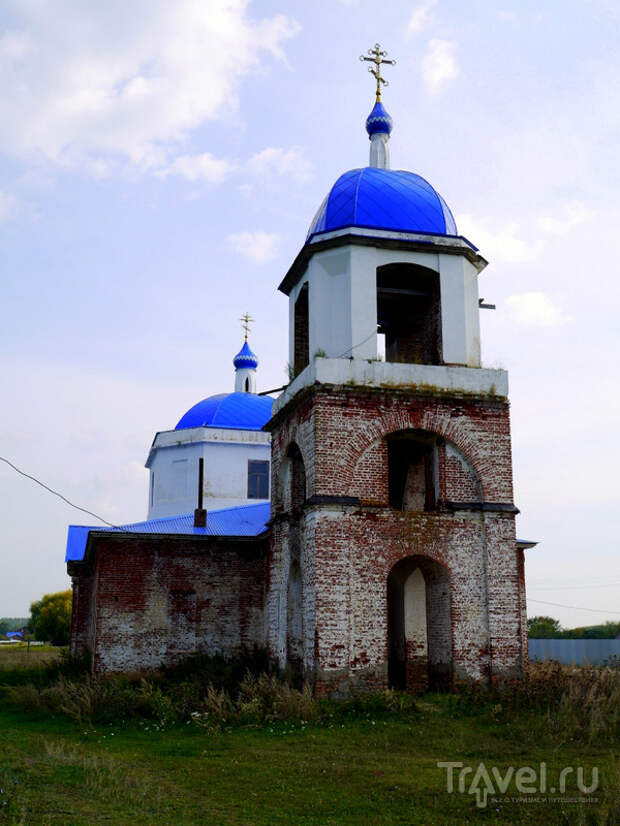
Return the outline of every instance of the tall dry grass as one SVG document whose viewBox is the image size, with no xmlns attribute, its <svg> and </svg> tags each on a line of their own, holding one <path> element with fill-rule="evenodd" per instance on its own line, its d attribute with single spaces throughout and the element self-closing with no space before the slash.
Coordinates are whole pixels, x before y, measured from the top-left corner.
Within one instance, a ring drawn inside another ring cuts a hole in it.
<svg viewBox="0 0 620 826">
<path fill-rule="evenodd" d="M 490 687 L 479 684 L 460 685 L 456 693 L 454 709 L 462 711 L 485 707 L 498 719 L 513 710 L 534 710 L 543 712 L 548 729 L 561 738 L 581 739 L 590 742 L 617 743 L 620 739 L 620 667 L 568 666 L 553 662 L 530 662 L 523 680 L 500 680 Z"/>
</svg>

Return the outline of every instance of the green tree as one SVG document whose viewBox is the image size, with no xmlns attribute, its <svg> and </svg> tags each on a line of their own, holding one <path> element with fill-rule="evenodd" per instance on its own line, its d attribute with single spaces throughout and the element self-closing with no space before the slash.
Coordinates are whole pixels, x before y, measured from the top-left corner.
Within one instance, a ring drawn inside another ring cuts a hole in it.
<svg viewBox="0 0 620 826">
<path fill-rule="evenodd" d="M 620 623 L 612 621 L 608 621 L 601 625 L 583 627 L 579 627 L 567 630 L 562 633 L 562 637 L 576 639 L 616 639 L 620 634 Z"/>
<path fill-rule="evenodd" d="M 561 626 L 559 621 L 549 616 L 536 616 L 528 619 L 528 634 L 531 639 L 540 638 L 546 639 L 559 637 L 562 631 Z"/>
<path fill-rule="evenodd" d="M 53 645 L 65 645 L 69 642 L 71 621 L 72 591 L 68 590 L 51 594 L 44 595 L 41 600 L 33 602 L 30 607 L 31 615 L 29 627 L 37 640 L 50 640 Z"/>
</svg>

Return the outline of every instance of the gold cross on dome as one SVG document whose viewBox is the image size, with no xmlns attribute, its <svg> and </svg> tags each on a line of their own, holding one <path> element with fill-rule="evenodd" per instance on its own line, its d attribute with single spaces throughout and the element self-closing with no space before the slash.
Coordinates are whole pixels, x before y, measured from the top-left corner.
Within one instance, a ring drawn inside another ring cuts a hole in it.
<svg viewBox="0 0 620 826">
<path fill-rule="evenodd" d="M 240 319 L 242 323 L 242 327 L 245 332 L 245 340 L 247 343 L 248 337 L 250 330 L 250 323 L 255 320 L 246 312 Z"/>
<path fill-rule="evenodd" d="M 387 52 L 381 50 L 380 44 L 376 43 L 374 48 L 368 50 L 367 55 L 360 55 L 360 60 L 375 63 L 376 69 L 369 65 L 368 70 L 376 78 L 376 99 L 378 103 L 381 99 L 381 85 L 388 86 L 390 82 L 381 76 L 381 64 L 396 65 L 396 61 L 392 59 L 387 59 Z"/>
</svg>

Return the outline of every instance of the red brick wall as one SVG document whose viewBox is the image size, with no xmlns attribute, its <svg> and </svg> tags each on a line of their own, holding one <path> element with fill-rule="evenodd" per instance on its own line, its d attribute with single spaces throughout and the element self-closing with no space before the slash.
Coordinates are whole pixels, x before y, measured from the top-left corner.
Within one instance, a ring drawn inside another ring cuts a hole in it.
<svg viewBox="0 0 620 826">
<path fill-rule="evenodd" d="M 72 576 L 72 589 L 73 593 L 70 644 L 70 651 L 73 656 L 78 656 L 91 649 L 92 644 L 91 633 L 91 619 L 92 580 L 90 575 Z"/>
<path fill-rule="evenodd" d="M 359 497 L 361 505 L 320 501 L 306 506 L 303 519 L 306 527 L 306 559 L 304 600 L 314 600 L 304 608 L 308 621 L 304 629 L 307 673 L 316 678 L 317 693 L 347 693 L 352 683 L 374 687 L 387 685 L 387 576 L 398 560 L 420 553 L 444 566 L 449 576 L 448 612 L 438 610 L 443 597 L 427 584 L 429 633 L 451 645 L 455 679 L 486 679 L 495 674 L 520 674 L 522 663 L 522 599 L 512 511 L 480 511 L 481 502 L 511 506 L 513 492 L 508 403 L 493 398 L 456 398 L 391 390 L 380 392 L 357 387 L 322 388 L 309 392 L 285 412 L 273 429 L 272 456 L 276 492 L 279 462 L 293 440 L 300 448 L 305 462 L 308 497 Z M 441 437 L 438 449 L 439 507 L 436 511 L 403 513 L 387 506 L 388 491 L 386 435 L 405 429 L 427 430 Z M 269 642 L 276 654 L 285 643 L 287 560 L 289 556 L 287 497 L 282 493 L 274 499 L 273 511 L 278 521 L 272 533 L 268 598 Z M 469 503 L 469 508 L 452 512 L 445 502 Z"/>
<path fill-rule="evenodd" d="M 263 543 L 207 542 L 190 538 L 159 536 L 147 539 L 140 537 L 107 537 L 98 540 L 93 561 L 93 575 L 98 582 L 89 613 L 95 628 L 91 644 L 95 671 L 135 671 L 157 667 L 163 662 L 173 662 L 192 653 L 233 653 L 244 647 L 264 644 L 263 612 L 265 579 L 265 555 Z M 79 612 L 73 632 L 76 640 L 85 638 L 85 612 Z M 87 587 L 88 578 L 80 577 L 79 588 Z"/>
</svg>

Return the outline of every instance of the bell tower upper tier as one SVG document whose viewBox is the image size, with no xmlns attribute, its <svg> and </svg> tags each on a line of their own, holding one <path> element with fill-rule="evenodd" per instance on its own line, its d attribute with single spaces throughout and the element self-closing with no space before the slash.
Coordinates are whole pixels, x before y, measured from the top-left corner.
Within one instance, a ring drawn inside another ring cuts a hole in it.
<svg viewBox="0 0 620 826">
<path fill-rule="evenodd" d="M 377 84 L 375 105 L 365 123 L 370 141 L 369 166 L 344 172 L 333 185 L 313 219 L 305 243 L 279 287 L 289 298 L 289 361 L 294 378 L 316 358 L 382 360 L 388 363 L 481 367 L 479 320 L 478 275 L 487 263 L 468 240 L 459 235 L 454 217 L 445 201 L 429 182 L 413 172 L 390 169 L 388 145 L 394 122 L 381 102 L 381 87 L 388 83 L 381 75 L 382 64 L 394 65 L 378 44 L 360 59 L 368 62 Z"/>
<path fill-rule="evenodd" d="M 315 357 L 367 359 L 410 364 L 480 366 L 478 274 L 487 263 L 466 240 L 461 237 L 374 229 L 352 225 L 311 236 L 279 287 L 289 298 L 289 359 L 295 376 Z"/>
</svg>

